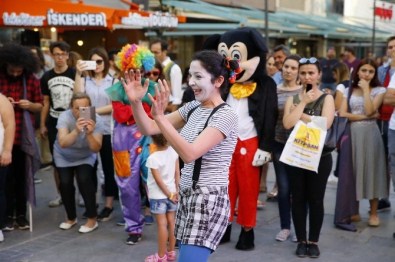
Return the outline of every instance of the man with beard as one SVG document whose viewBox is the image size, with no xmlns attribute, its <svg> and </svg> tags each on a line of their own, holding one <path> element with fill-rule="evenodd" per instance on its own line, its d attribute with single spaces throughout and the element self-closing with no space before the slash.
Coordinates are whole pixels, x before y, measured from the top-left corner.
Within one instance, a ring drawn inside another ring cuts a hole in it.
<svg viewBox="0 0 395 262">
<path fill-rule="evenodd" d="M 15 223 L 21 229 L 29 229 L 29 224 L 26 218 L 26 208 L 27 196 L 26 185 L 29 174 L 29 169 L 26 165 L 26 159 L 29 154 L 23 142 L 26 141 L 27 129 L 34 130 L 33 126 L 34 120 L 34 113 L 39 112 L 42 108 L 42 98 L 40 90 L 40 83 L 33 73 L 38 71 L 39 63 L 37 59 L 32 52 L 28 48 L 15 44 L 8 44 L 0 48 L 0 92 L 13 104 L 15 112 L 15 121 L 16 125 L 15 138 L 12 151 L 12 162 L 7 172 L 6 197 L 6 216 L 4 231 L 13 231 Z M 34 132 L 33 137 L 34 142 Z"/>
</svg>

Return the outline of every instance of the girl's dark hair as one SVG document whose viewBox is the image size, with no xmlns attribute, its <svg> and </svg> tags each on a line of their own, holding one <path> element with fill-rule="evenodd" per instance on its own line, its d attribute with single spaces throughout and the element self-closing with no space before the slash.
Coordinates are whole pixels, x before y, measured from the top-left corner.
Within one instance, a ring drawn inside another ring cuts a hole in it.
<svg viewBox="0 0 395 262">
<path fill-rule="evenodd" d="M 74 107 L 73 106 L 74 101 L 81 99 L 87 99 L 89 102 L 89 106 L 91 106 L 91 101 L 90 96 L 83 92 L 77 92 L 73 94 L 71 99 L 70 102 L 70 108 Z"/>
<path fill-rule="evenodd" d="M 193 58 L 192 61 L 196 60 L 201 62 L 201 64 L 206 70 L 206 71 L 212 75 L 212 82 L 219 77 L 222 76 L 224 77 L 224 81 L 220 88 L 222 93 L 226 91 L 229 86 L 229 79 L 231 72 L 239 68 L 239 63 L 235 60 L 228 60 L 226 59 L 216 51 L 212 50 L 204 50 L 196 53 Z"/>
<path fill-rule="evenodd" d="M 293 60 L 299 63 L 299 60 L 302 58 L 298 55 L 290 55 L 286 57 L 283 63 L 283 64 L 288 60 Z"/>
<path fill-rule="evenodd" d="M 318 59 L 314 57 L 309 57 L 311 58 L 301 58 L 299 61 L 299 68 L 305 65 L 315 65 L 319 73 L 323 72 L 322 71 L 322 69 L 320 63 Z M 307 59 L 307 61 L 305 62 L 301 62 L 302 59 Z M 313 63 L 311 60 L 311 59 L 314 61 Z"/>
<path fill-rule="evenodd" d="M 359 75 L 358 77 L 358 72 L 362 66 L 366 65 L 367 64 L 371 66 L 375 69 L 375 73 L 374 76 L 370 82 L 370 87 L 374 87 L 381 86 L 381 85 L 378 79 L 378 73 L 377 66 L 374 60 L 369 58 L 364 58 L 366 59 L 361 60 L 360 64 L 357 67 L 354 73 L 353 74 L 353 81 L 351 86 L 354 87 L 358 87 L 358 83 L 360 80 Z"/>
<path fill-rule="evenodd" d="M 92 56 L 96 54 L 97 55 L 103 59 L 104 64 L 103 77 L 107 77 L 106 76 L 108 73 L 110 66 L 108 55 L 107 51 L 103 48 L 101 47 L 98 47 L 91 49 L 88 54 L 88 58 L 92 60 Z M 94 70 L 89 70 L 88 72 L 91 77 L 95 76 L 94 75 Z"/>
<path fill-rule="evenodd" d="M 364 58 L 366 59 L 362 59 L 360 63 L 357 67 L 355 71 L 354 73 L 353 71 L 353 76 L 352 83 L 350 83 L 350 88 L 348 94 L 348 99 L 347 97 L 348 103 L 348 105 L 354 88 L 358 88 L 358 84 L 360 80 L 359 75 L 358 77 L 358 72 L 362 66 L 366 65 L 366 64 L 370 65 L 375 69 L 375 73 L 373 78 L 372 79 L 369 84 L 370 87 L 377 87 L 382 85 L 378 79 L 378 73 L 377 66 L 374 60 L 369 58 Z"/>
<path fill-rule="evenodd" d="M 338 76 L 338 81 L 339 83 L 350 79 L 350 75 L 349 77 L 350 72 L 348 67 L 345 63 L 341 62 L 339 62 L 333 67 L 332 71 L 336 73 Z"/>
<path fill-rule="evenodd" d="M 6 70 L 7 65 L 18 67 L 23 67 L 24 74 L 29 74 L 33 73 L 38 72 L 40 68 L 40 64 L 39 60 L 36 55 L 32 52 L 30 48 L 17 44 L 11 43 L 10 44 L 6 44 L 0 48 L 0 70 Z"/>
<path fill-rule="evenodd" d="M 163 147 L 168 145 L 168 143 L 166 139 L 163 135 L 164 134 L 155 134 L 157 135 L 152 135 L 151 137 L 153 141 L 154 144 L 160 147 Z"/>
</svg>

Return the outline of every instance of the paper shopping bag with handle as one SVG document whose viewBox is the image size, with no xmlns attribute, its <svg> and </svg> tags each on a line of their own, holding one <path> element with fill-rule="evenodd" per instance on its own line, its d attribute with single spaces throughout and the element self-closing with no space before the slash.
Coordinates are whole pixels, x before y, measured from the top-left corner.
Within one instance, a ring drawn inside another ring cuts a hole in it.
<svg viewBox="0 0 395 262">
<path fill-rule="evenodd" d="M 313 171 L 317 172 L 327 132 L 326 125 L 326 117 L 313 116 L 311 122 L 307 123 L 307 124 L 300 120 L 298 121 L 288 139 L 279 160 L 289 165 Z"/>
</svg>

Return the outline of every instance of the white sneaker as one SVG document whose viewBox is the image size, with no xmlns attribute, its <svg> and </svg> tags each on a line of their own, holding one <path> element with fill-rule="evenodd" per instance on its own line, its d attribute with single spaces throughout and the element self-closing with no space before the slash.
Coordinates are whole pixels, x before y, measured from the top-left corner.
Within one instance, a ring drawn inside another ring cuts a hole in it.
<svg viewBox="0 0 395 262">
<path fill-rule="evenodd" d="M 296 242 L 294 243 L 298 242 L 296 234 L 293 234 L 292 238 L 292 242 Z"/>
<path fill-rule="evenodd" d="M 282 241 L 281 242 L 285 241 L 289 238 L 290 234 L 290 230 L 288 229 L 283 229 L 277 234 L 275 239 L 278 241 Z"/>
<path fill-rule="evenodd" d="M 4 236 L 2 230 L 0 230 L 0 242 L 3 242 L 4 240 Z"/>
<path fill-rule="evenodd" d="M 50 201 L 48 205 L 50 207 L 57 207 L 61 205 L 62 205 L 62 200 L 60 196 L 59 196 L 53 200 Z"/>
</svg>

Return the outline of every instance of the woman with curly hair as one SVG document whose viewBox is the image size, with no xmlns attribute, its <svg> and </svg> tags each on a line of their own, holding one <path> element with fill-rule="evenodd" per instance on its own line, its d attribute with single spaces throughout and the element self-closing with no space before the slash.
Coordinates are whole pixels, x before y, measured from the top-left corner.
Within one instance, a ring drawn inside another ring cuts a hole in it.
<svg viewBox="0 0 395 262">
<path fill-rule="evenodd" d="M 35 143 L 34 129 L 33 125 L 34 121 L 34 113 L 42 111 L 42 98 L 40 88 L 40 83 L 34 74 L 37 70 L 39 66 L 38 60 L 29 48 L 14 44 L 7 44 L 0 48 L 0 91 L 13 105 L 15 113 L 15 119 L 16 125 L 15 138 L 12 151 L 12 162 L 7 172 L 6 201 L 7 199 L 6 221 L 3 229 L 6 231 L 13 231 L 15 223 L 21 229 L 29 229 L 29 223 L 26 218 L 27 200 L 34 202 L 33 175 L 40 165 L 39 153 Z M 31 141 L 30 146 L 22 142 Z M 28 165 L 26 159 L 30 161 Z"/>
</svg>

